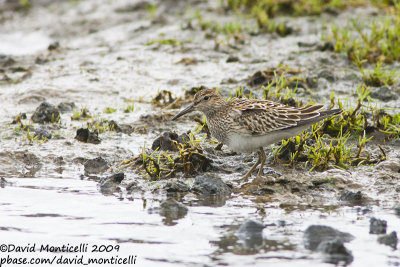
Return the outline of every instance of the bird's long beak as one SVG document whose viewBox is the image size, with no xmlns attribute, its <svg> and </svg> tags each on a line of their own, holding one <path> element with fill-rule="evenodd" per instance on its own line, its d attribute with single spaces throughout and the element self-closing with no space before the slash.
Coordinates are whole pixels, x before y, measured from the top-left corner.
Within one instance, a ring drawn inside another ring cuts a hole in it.
<svg viewBox="0 0 400 267">
<path fill-rule="evenodd" d="M 192 111 L 193 111 L 194 107 L 194 102 L 192 102 L 192 103 L 182 110 L 171 119 L 174 120 L 175 120 L 180 117 Z"/>
</svg>

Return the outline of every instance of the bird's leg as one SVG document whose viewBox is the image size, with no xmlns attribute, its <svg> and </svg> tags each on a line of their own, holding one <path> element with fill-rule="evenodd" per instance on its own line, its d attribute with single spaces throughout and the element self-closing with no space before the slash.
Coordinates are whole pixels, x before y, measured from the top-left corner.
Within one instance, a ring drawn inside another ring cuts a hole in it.
<svg viewBox="0 0 400 267">
<path fill-rule="evenodd" d="M 261 162 L 260 152 L 258 152 L 258 156 L 259 156 L 257 161 L 250 169 L 242 178 L 240 181 L 245 182 L 249 181 L 248 180 L 248 178 L 256 168 Z"/>
<path fill-rule="evenodd" d="M 257 176 L 257 178 L 260 178 L 263 173 L 263 168 L 266 160 L 266 156 L 264 151 L 262 147 L 260 147 L 259 154 L 259 158 L 261 159 L 260 166 Z"/>
</svg>

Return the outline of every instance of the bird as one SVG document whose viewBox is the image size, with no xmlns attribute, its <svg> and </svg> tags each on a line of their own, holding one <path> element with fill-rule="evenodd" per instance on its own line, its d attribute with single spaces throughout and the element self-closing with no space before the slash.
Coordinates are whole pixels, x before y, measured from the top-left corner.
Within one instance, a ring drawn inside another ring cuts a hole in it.
<svg viewBox="0 0 400 267">
<path fill-rule="evenodd" d="M 295 136 L 299 134 L 314 124 L 324 119 L 341 113 L 342 109 L 336 109 L 321 111 L 324 105 L 316 104 L 298 108 L 289 106 L 268 100 L 255 99 L 237 98 L 226 99 L 219 94 L 216 90 L 210 89 L 202 89 L 195 94 L 194 99 L 189 105 L 177 113 L 171 120 L 175 120 L 188 113 L 195 111 L 200 111 L 205 115 L 211 136 L 215 138 L 220 142 L 228 146 L 232 151 L 240 153 L 258 151 L 258 160 L 240 180 L 246 182 L 258 165 L 260 165 L 257 175 L 257 179 L 262 176 L 266 157 L 263 147 L 267 146 L 282 140 Z"/>
</svg>

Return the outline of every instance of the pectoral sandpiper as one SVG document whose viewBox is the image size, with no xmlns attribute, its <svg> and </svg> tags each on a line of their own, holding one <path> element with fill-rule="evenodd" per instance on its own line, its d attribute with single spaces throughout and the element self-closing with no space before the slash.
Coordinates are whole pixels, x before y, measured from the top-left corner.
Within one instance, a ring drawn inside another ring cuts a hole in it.
<svg viewBox="0 0 400 267">
<path fill-rule="evenodd" d="M 258 160 L 243 177 L 241 181 L 246 181 L 259 164 L 260 166 L 257 177 L 262 175 L 266 157 L 263 147 L 274 143 L 283 139 L 287 139 L 300 133 L 322 119 L 342 113 L 341 109 L 322 111 L 323 105 L 310 105 L 301 108 L 297 108 L 266 100 L 233 98 L 226 101 L 216 90 L 204 89 L 196 93 L 192 103 L 171 119 L 174 120 L 190 112 L 197 110 L 201 111 L 206 117 L 211 135 L 219 141 L 227 146 L 235 152 L 252 152 L 258 150 Z"/>
</svg>

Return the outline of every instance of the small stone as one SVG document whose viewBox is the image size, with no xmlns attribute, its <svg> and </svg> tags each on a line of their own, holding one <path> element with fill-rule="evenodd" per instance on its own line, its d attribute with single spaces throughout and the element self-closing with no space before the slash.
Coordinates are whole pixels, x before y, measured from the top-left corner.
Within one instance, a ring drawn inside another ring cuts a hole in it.
<svg viewBox="0 0 400 267">
<path fill-rule="evenodd" d="M 203 196 L 218 195 L 230 195 L 232 191 L 230 187 L 223 182 L 220 178 L 214 178 L 207 174 L 204 174 L 204 175 L 196 177 L 195 181 L 191 189 L 192 191 L 193 192 Z"/>
<path fill-rule="evenodd" d="M 189 136 L 185 133 L 178 136 L 178 134 L 174 132 L 164 132 L 163 134 L 154 140 L 152 145 L 152 149 L 155 150 L 158 148 L 161 150 L 166 151 L 176 151 L 178 150 L 174 142 L 172 141 L 174 141 L 181 144 L 190 140 Z"/>
<path fill-rule="evenodd" d="M 188 211 L 188 208 L 183 204 L 171 198 L 169 198 L 161 203 L 160 205 L 159 214 L 164 217 L 169 221 L 176 220 L 185 217 Z"/>
<path fill-rule="evenodd" d="M 395 215 L 399 217 L 400 217 L 400 204 L 398 207 L 397 205 L 394 209 Z"/>
<path fill-rule="evenodd" d="M 334 46 L 333 42 L 327 41 L 329 42 L 324 42 L 324 43 L 317 46 L 317 49 L 320 51 L 334 51 Z"/>
<path fill-rule="evenodd" d="M 45 139 L 45 138 L 50 139 L 52 138 L 52 133 L 46 128 L 48 127 L 42 126 L 38 128 L 36 128 L 34 133 L 36 137 L 40 140 Z"/>
<path fill-rule="evenodd" d="M 345 191 L 343 192 L 339 199 L 339 200 L 351 203 L 352 204 L 359 204 L 361 203 L 363 199 L 362 196 L 361 191 L 354 192 L 345 190 L 347 191 Z"/>
<path fill-rule="evenodd" d="M 263 240 L 262 232 L 264 228 L 264 226 L 261 222 L 250 219 L 251 220 L 248 220 L 240 226 L 239 230 L 236 232 L 236 236 L 242 241 L 244 247 L 248 249 L 255 248 L 261 245 Z"/>
<path fill-rule="evenodd" d="M 316 250 L 322 241 L 331 241 L 337 239 L 341 241 L 342 242 L 349 242 L 355 238 L 350 234 L 345 232 L 343 232 L 339 231 L 331 227 L 322 225 L 310 225 L 306 230 L 304 234 L 304 244 L 305 248 L 312 250 Z"/>
<path fill-rule="evenodd" d="M 62 102 L 57 106 L 59 110 L 61 113 L 72 112 L 75 107 L 76 109 L 75 103 L 73 102 Z"/>
<path fill-rule="evenodd" d="M 101 179 L 99 183 L 100 191 L 104 194 L 112 194 L 115 192 L 119 191 L 119 186 L 122 181 L 125 177 L 125 174 L 121 172 L 122 173 L 117 173 L 105 178 Z"/>
<path fill-rule="evenodd" d="M 317 250 L 318 251 L 324 253 L 324 262 L 335 264 L 339 264 L 343 262 L 344 264 L 348 264 L 353 261 L 353 257 L 351 252 L 347 249 L 345 247 L 342 241 L 338 237 L 337 239 L 331 240 L 327 240 L 323 241 L 318 245 Z"/>
<path fill-rule="evenodd" d="M 190 191 L 190 187 L 182 181 L 174 178 L 174 179 L 169 180 L 165 186 L 164 185 L 164 189 L 168 192 L 180 192 L 180 193 L 184 192 L 188 192 Z"/>
<path fill-rule="evenodd" d="M 309 88 L 313 89 L 318 87 L 318 77 L 310 77 L 312 76 L 306 78 L 306 82 Z"/>
<path fill-rule="evenodd" d="M 43 101 L 35 111 L 31 118 L 33 122 L 37 123 L 54 122 L 58 121 L 60 116 L 59 110 L 53 105 Z"/>
<path fill-rule="evenodd" d="M 323 78 L 326 80 L 330 82 L 334 82 L 336 79 L 335 75 L 330 71 L 326 70 L 322 70 L 318 75 L 318 77 Z"/>
<path fill-rule="evenodd" d="M 91 174 L 98 174 L 103 172 L 109 168 L 109 162 L 105 159 L 101 157 L 97 157 L 97 158 L 87 160 L 84 164 L 84 170 L 86 175 Z"/>
<path fill-rule="evenodd" d="M 387 225 L 387 221 L 383 220 L 377 219 L 374 217 L 373 216 L 370 220 L 370 228 L 369 233 L 372 234 L 386 234 Z"/>
<path fill-rule="evenodd" d="M 48 50 L 50 51 L 58 49 L 60 46 L 59 42 L 57 41 L 56 41 L 52 43 L 48 46 Z"/>
<path fill-rule="evenodd" d="M 263 224 L 261 222 L 253 220 L 254 219 L 250 219 L 243 223 L 237 232 L 237 235 L 242 235 L 246 236 L 257 235 L 261 234 L 264 228 L 265 228 Z"/>
<path fill-rule="evenodd" d="M 237 56 L 231 55 L 227 58 L 226 62 L 229 63 L 234 62 L 238 62 L 239 61 L 239 57 Z"/>
<path fill-rule="evenodd" d="M 127 134 L 130 134 L 136 130 L 130 125 L 126 124 L 118 124 L 116 121 L 112 120 L 110 121 L 109 122 L 109 126 L 115 131 L 119 133 L 120 132 Z"/>
<path fill-rule="evenodd" d="M 396 93 L 387 86 L 384 86 L 379 88 L 378 89 L 371 92 L 370 96 L 377 99 L 384 101 L 398 100 L 398 94 Z"/>
<path fill-rule="evenodd" d="M 398 241 L 397 235 L 398 234 L 394 231 L 389 234 L 378 237 L 378 241 L 380 244 L 384 244 L 393 248 L 394 250 L 395 248 L 396 250 Z"/>
<path fill-rule="evenodd" d="M 0 187 L 3 188 L 7 185 L 11 184 L 4 178 L 2 176 L 0 179 Z"/>
<path fill-rule="evenodd" d="M 75 137 L 76 140 L 87 143 L 99 144 L 101 141 L 101 140 L 98 136 L 98 131 L 90 131 L 89 129 L 85 128 L 81 128 L 77 130 L 77 133 Z"/>
</svg>

